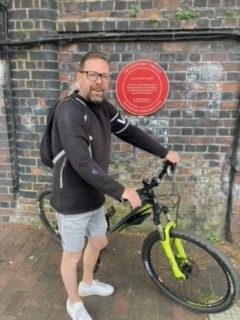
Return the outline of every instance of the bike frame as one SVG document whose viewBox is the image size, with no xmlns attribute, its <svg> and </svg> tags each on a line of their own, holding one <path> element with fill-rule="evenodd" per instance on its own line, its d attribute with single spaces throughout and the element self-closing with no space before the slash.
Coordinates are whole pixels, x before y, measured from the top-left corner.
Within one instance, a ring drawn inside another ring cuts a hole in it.
<svg viewBox="0 0 240 320">
<path fill-rule="evenodd" d="M 108 234 L 115 234 L 115 233 L 123 230 L 131 225 L 141 224 L 141 223 L 152 213 L 148 211 L 152 208 L 152 205 L 150 204 L 145 204 L 145 205 L 139 208 L 133 210 L 128 214 L 124 217 L 117 223 L 111 227 L 109 226 Z M 143 219 L 142 220 L 142 221 L 139 220 Z M 140 221 L 140 223 L 137 222 Z"/>
</svg>

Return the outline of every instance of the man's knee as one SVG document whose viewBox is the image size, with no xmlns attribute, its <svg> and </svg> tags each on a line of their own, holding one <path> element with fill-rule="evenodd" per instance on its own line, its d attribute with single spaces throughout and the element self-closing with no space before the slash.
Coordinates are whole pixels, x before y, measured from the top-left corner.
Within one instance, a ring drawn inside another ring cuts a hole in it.
<svg viewBox="0 0 240 320">
<path fill-rule="evenodd" d="M 108 242 L 108 240 L 106 236 L 101 236 L 99 237 L 95 237 L 89 238 L 89 244 L 94 250 L 98 250 L 98 251 L 102 249 L 107 246 Z"/>
<path fill-rule="evenodd" d="M 62 263 L 66 264 L 70 264 L 74 266 L 76 266 L 80 260 L 81 258 L 82 252 L 76 253 L 63 252 L 62 259 Z"/>
</svg>

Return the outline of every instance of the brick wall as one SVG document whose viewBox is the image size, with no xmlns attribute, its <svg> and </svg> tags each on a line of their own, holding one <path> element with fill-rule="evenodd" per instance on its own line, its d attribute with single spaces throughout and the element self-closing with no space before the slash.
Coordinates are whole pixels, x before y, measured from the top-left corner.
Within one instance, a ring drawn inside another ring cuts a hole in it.
<svg viewBox="0 0 240 320">
<path fill-rule="evenodd" d="M 148 117 L 137 117 L 125 113 L 131 122 L 137 124 L 152 135 L 162 143 L 180 152 L 182 160 L 178 170 L 178 182 L 182 197 L 182 220 L 185 227 L 204 232 L 212 225 L 217 234 L 223 232 L 226 210 L 231 151 L 236 124 L 236 112 L 238 104 L 239 82 L 239 42 L 233 39 L 171 42 L 157 41 L 144 42 L 140 40 L 132 42 L 117 41 L 99 42 L 50 43 L 11 47 L 11 76 L 17 152 L 18 178 L 17 188 L 7 189 L 4 181 L 0 217 L 1 221 L 34 222 L 36 209 L 35 202 L 37 191 L 51 183 L 51 172 L 46 170 L 41 164 L 38 157 L 38 151 L 48 108 L 58 97 L 74 87 L 76 66 L 80 58 L 86 51 L 94 49 L 106 52 L 112 62 L 112 70 L 115 80 L 120 69 L 131 61 L 138 59 L 150 59 L 159 64 L 167 73 L 170 83 L 170 92 L 166 103 L 160 111 Z M 230 10 L 229 1 L 221 0 L 210 1 L 202 0 L 177 1 L 50 1 L 31 0 L 23 2 L 14 0 L 9 4 L 9 37 L 14 40 L 34 39 L 54 35 L 57 30 L 59 35 L 77 34 L 82 32 L 156 30 L 217 28 L 227 28 L 231 30 L 239 28 L 239 7 L 237 1 L 232 0 Z M 157 173 L 161 161 L 113 138 L 113 145 L 111 173 L 123 183 L 138 185 L 142 175 L 150 176 Z M 9 159 L 4 158 L 1 177 L 9 166 L 8 174 L 12 179 L 16 176 L 11 166 L 11 148 L 8 147 Z M 235 180 L 234 189 L 234 218 L 238 217 L 239 199 L 239 181 Z M 120 108 L 115 96 L 113 83 L 109 96 L 110 100 Z M 7 113 L 6 118 L 10 113 L 2 98 L 2 114 Z M 7 120 L 2 119 L 6 134 L 10 132 L 6 125 Z M 2 142 L 7 137 L 0 135 Z M 190 212 L 191 219 L 186 219 Z"/>
<path fill-rule="evenodd" d="M 0 18 L 0 39 L 2 40 L 4 37 L 4 25 L 3 27 L 4 21 L 4 15 L 1 11 Z"/>
<path fill-rule="evenodd" d="M 5 92 L 6 83 L 9 79 L 7 77 L 7 66 L 4 61 L 0 61 L 0 136 L 1 144 L 0 151 L 1 149 L 0 158 L 0 193 L 1 213 L 3 222 L 7 217 L 14 214 L 14 186 L 16 185 L 16 181 L 13 174 L 14 170 L 12 155 L 14 154 L 13 149 L 13 142 L 11 132 L 12 125 L 11 120 L 13 119 L 6 114 L 11 112 L 10 107 L 6 100 L 6 90 Z"/>
<path fill-rule="evenodd" d="M 46 109 L 58 99 L 60 86 L 59 81 L 58 46 L 52 43 L 26 47 L 23 46 L 11 48 L 11 74 L 12 92 L 15 121 L 15 131 L 17 148 L 18 180 L 18 186 L 14 196 L 16 197 L 15 206 L 15 214 L 10 216 L 5 212 L 1 219 L 20 222 L 34 222 L 36 218 L 36 205 L 35 201 L 37 192 L 50 181 L 50 177 L 46 177 L 43 173 L 39 163 L 39 146 L 45 123 Z M 12 39 L 36 39 L 54 33 L 56 29 L 56 18 L 57 14 L 55 1 L 33 1 L 24 2 L 12 1 L 8 8 L 9 18 L 9 37 Z"/>
<path fill-rule="evenodd" d="M 166 0 L 142 1 L 91 1 L 59 1 L 59 11 L 60 17 L 58 27 L 59 31 L 100 31 L 104 25 L 104 30 L 126 30 L 139 29 L 143 30 L 150 29 L 176 29 L 195 28 L 199 29 L 214 28 L 234 28 L 239 27 L 239 4 L 237 0 L 188 0 L 184 1 L 178 0 L 174 0 L 170 1 Z M 192 17 L 195 19 L 190 19 Z"/>
<path fill-rule="evenodd" d="M 186 227 L 195 229 L 207 230 L 210 224 L 218 229 L 219 221 L 224 221 L 226 210 L 226 200 L 228 192 L 228 183 L 231 148 L 236 122 L 236 112 L 238 101 L 239 82 L 238 44 L 233 41 L 216 41 L 208 43 L 206 52 L 206 42 L 200 40 L 199 42 L 148 44 L 150 43 L 108 44 L 89 44 L 88 49 L 96 49 L 110 52 L 114 59 L 112 65 L 114 75 L 129 61 L 145 58 L 152 59 L 158 63 L 165 69 L 170 80 L 170 89 L 169 96 L 164 108 L 152 116 L 140 118 L 128 115 L 130 121 L 139 125 L 154 136 L 161 142 L 180 152 L 182 159 L 178 172 L 181 192 L 183 196 L 183 214 L 191 212 L 192 219 L 185 223 Z M 113 172 L 118 179 L 136 185 L 143 173 L 148 176 L 155 174 L 160 163 L 154 159 L 135 149 L 115 141 L 114 145 L 113 162 Z M 71 53 L 77 51 L 81 54 L 81 44 L 70 49 L 65 47 L 61 54 L 66 58 L 66 66 L 71 61 L 73 67 L 77 63 L 78 55 Z M 68 70 L 68 76 L 63 72 L 66 81 L 64 87 L 69 90 L 75 73 Z M 113 89 L 110 96 L 116 105 Z M 235 189 L 235 197 L 237 198 L 240 192 Z M 114 170 L 116 164 L 118 170 Z"/>
</svg>

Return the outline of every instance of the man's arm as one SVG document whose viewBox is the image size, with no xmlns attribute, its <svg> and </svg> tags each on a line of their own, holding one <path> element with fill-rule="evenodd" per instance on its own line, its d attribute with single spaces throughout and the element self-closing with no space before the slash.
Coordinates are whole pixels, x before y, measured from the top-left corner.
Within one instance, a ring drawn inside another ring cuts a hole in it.
<svg viewBox="0 0 240 320">
<path fill-rule="evenodd" d="M 176 164 L 181 160 L 177 152 L 169 150 L 161 145 L 150 136 L 137 127 L 130 124 L 127 120 L 122 117 L 120 112 L 116 110 L 116 108 L 109 104 L 109 109 L 112 128 L 112 132 L 121 139 L 139 148 L 158 156 L 175 164 Z M 135 208 L 141 205 L 141 201 L 139 196 L 135 189 L 125 187 L 122 198 L 129 201 L 132 207 Z"/>
<path fill-rule="evenodd" d="M 122 198 L 129 201 L 131 206 L 133 209 L 137 207 L 141 206 L 141 200 L 136 190 L 131 188 L 125 187 L 124 191 L 122 195 Z M 180 159 L 180 158 L 177 152 L 173 151 L 168 151 L 167 156 L 166 154 L 165 160 L 167 160 L 175 164 L 179 163 Z"/>
<path fill-rule="evenodd" d="M 173 163 L 179 163 L 179 158 L 177 152 L 168 150 L 167 148 L 163 146 L 159 143 L 152 137 L 136 126 L 129 123 L 128 120 L 122 117 L 120 112 L 114 106 L 107 102 L 108 113 L 110 118 L 112 131 L 116 136 L 125 141 L 143 150 L 160 157 L 164 159 L 168 160 Z"/>
<path fill-rule="evenodd" d="M 110 119 L 111 123 L 111 129 L 114 134 L 122 140 L 133 145 L 134 146 L 162 158 L 165 158 L 169 150 L 163 146 L 152 137 L 136 126 L 129 123 L 128 120 L 122 117 L 120 111 L 116 109 L 113 105 L 106 101 L 106 111 Z M 171 157 L 172 159 L 172 154 Z"/>
</svg>

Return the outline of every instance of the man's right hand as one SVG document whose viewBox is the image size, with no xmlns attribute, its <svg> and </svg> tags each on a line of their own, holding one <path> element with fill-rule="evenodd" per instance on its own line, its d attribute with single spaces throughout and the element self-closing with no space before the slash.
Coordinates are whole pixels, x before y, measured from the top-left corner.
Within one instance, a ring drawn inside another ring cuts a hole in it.
<svg viewBox="0 0 240 320">
<path fill-rule="evenodd" d="M 137 207 L 141 206 L 141 200 L 138 194 L 135 189 L 129 188 L 127 187 L 126 186 L 122 195 L 122 199 L 129 201 L 132 208 L 133 209 L 137 208 Z"/>
</svg>

